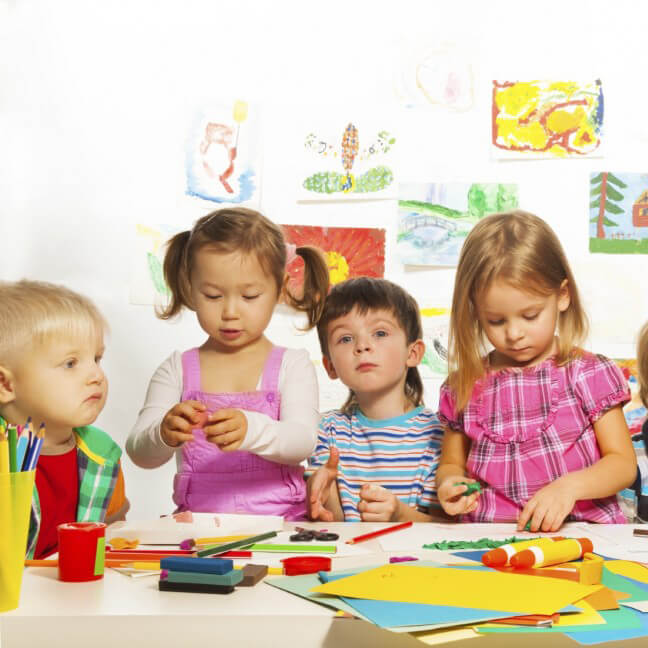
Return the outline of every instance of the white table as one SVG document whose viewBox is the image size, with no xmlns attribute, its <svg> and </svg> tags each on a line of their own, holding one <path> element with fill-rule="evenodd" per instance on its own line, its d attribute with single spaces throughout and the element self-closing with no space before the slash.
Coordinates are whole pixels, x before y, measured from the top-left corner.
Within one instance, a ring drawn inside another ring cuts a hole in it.
<svg viewBox="0 0 648 648">
<path fill-rule="evenodd" d="M 422 647 L 422 643 L 411 636 L 392 633 L 357 619 L 335 618 L 334 611 L 263 583 L 251 588 L 238 588 L 230 595 L 191 594 L 157 591 L 157 577 L 132 579 L 108 568 L 103 580 L 86 583 L 63 583 L 58 581 L 56 568 L 34 567 L 25 570 L 19 609 L 0 615 L 0 648 L 51 647 L 117 648 L 135 646 L 177 647 L 186 645 L 230 647 L 249 646 L 297 646 L 301 648 L 319 647 L 390 648 Z M 452 648 L 518 647 L 523 639 L 525 646 L 577 646 L 562 634 L 546 635 L 493 634 L 474 640 L 452 642 Z M 382 551 L 378 540 L 370 540 L 367 544 L 375 553 L 364 556 L 334 559 L 334 569 L 387 562 L 388 554 Z M 378 524 L 328 524 L 312 525 L 335 530 L 343 540 L 385 525 Z M 618 643 L 628 648 L 648 645 L 647 638 Z"/>
</svg>

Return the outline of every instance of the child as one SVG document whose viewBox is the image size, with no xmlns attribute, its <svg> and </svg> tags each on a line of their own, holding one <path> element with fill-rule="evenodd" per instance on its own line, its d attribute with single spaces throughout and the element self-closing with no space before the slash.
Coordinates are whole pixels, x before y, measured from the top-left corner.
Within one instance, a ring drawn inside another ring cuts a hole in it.
<svg viewBox="0 0 648 648">
<path fill-rule="evenodd" d="M 18 282 L 0 282 L 0 420 L 13 425 L 25 424 L 29 416 L 35 428 L 44 422 L 46 432 L 37 468 L 28 538 L 27 557 L 41 558 L 57 550 L 57 525 L 63 523 L 77 521 L 114 521 L 124 519 L 129 505 L 124 493 L 124 482 L 120 462 L 121 450 L 107 434 L 91 425 L 103 409 L 107 394 L 107 381 L 100 364 L 104 350 L 105 320 L 90 300 L 66 288 L 48 283 L 22 280 Z"/>
<path fill-rule="evenodd" d="M 199 219 L 192 230 L 181 232 L 171 239 L 164 260 L 164 274 L 172 295 L 168 308 L 160 315 L 164 319 L 172 317 L 184 307 L 194 311 L 207 338 L 201 347 L 174 353 L 161 364 L 151 380 L 145 402 L 125 447 L 130 457 L 139 467 L 156 468 L 175 456 L 177 467 L 173 497 L 178 510 L 282 515 L 288 519 L 305 519 L 305 486 L 301 462 L 314 450 L 318 413 L 318 387 L 314 368 L 306 351 L 276 347 L 263 335 L 279 297 L 308 314 L 310 328 L 317 322 L 328 289 L 329 275 L 324 257 L 313 247 L 296 248 L 305 265 L 303 298 L 296 298 L 286 288 L 287 247 L 281 229 L 256 211 L 240 208 L 225 208 Z"/>
<path fill-rule="evenodd" d="M 316 470 L 308 480 L 309 517 L 316 520 L 379 521 L 428 521 L 432 519 L 430 507 L 437 504 L 434 488 L 434 476 L 441 445 L 442 429 L 435 414 L 422 404 L 423 386 L 417 367 L 425 353 L 420 316 L 416 301 L 402 288 L 386 280 L 362 277 L 345 281 L 334 286 L 326 301 L 318 329 L 324 367 L 332 379 L 339 378 L 350 390 L 350 395 L 341 410 L 328 412 L 321 420 L 317 447 L 310 463 Z"/>
<path fill-rule="evenodd" d="M 450 325 L 450 376 L 441 388 L 439 416 L 446 428 L 437 480 L 438 497 L 445 511 L 451 515 L 462 514 L 462 519 L 477 522 L 517 520 L 518 531 L 529 523 L 531 531 L 556 531 L 566 518 L 594 522 L 613 523 L 625 521 L 614 495 L 635 479 L 636 461 L 621 406 L 630 398 L 622 373 L 612 361 L 578 348 L 586 333 L 587 324 L 574 279 L 557 236 L 542 219 L 520 210 L 486 217 L 471 230 L 463 246 L 456 274 Z M 468 487 L 457 483 L 480 481 L 483 493 L 463 494 Z M 486 354 L 485 339 L 494 347 Z"/>
</svg>

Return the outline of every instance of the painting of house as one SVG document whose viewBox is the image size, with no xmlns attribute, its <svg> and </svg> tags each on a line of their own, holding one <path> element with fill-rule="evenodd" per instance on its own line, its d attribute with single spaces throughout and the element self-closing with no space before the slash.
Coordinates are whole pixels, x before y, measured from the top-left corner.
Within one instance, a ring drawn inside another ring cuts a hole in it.
<svg viewBox="0 0 648 648">
<path fill-rule="evenodd" d="M 633 225 L 636 227 L 648 227 L 648 189 L 643 192 L 633 205 L 632 218 Z"/>
</svg>

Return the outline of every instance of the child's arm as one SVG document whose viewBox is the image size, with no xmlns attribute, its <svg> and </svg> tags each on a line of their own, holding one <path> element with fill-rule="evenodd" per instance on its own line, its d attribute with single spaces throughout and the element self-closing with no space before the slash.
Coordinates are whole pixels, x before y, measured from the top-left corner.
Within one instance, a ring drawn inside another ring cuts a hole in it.
<svg viewBox="0 0 648 648">
<path fill-rule="evenodd" d="M 135 464 L 144 468 L 154 468 L 162 465 L 174 456 L 176 449 L 165 442 L 161 433 L 162 422 L 173 407 L 179 403 L 182 395 L 182 367 L 181 354 L 176 352 L 164 361 L 158 368 L 151 379 L 147 392 L 145 401 L 137 420 L 126 441 L 126 451 L 128 455 Z"/>
<path fill-rule="evenodd" d="M 465 467 L 470 448 L 470 439 L 462 432 L 446 427 L 444 434 L 440 462 L 436 474 L 437 496 L 444 511 L 449 515 L 467 514 L 477 509 L 479 491 L 466 496 L 462 494 L 469 488 L 465 484 L 455 485 L 459 482 L 472 482 L 476 480 L 466 477 Z"/>
<path fill-rule="evenodd" d="M 331 446 L 329 457 L 325 465 L 321 466 L 307 479 L 307 499 L 308 517 L 313 520 L 331 521 L 344 521 L 344 516 L 337 486 L 337 468 L 339 460 L 339 452 L 335 446 Z"/>
<path fill-rule="evenodd" d="M 636 457 L 622 409 L 620 405 L 606 411 L 593 425 L 601 455 L 597 462 L 586 468 L 564 475 L 538 491 L 525 505 L 518 519 L 518 530 L 522 530 L 531 519 L 531 531 L 556 531 L 571 512 L 576 501 L 603 498 L 614 494 L 631 484 L 636 477 Z"/>
<path fill-rule="evenodd" d="M 241 441 L 235 449 L 245 450 L 279 463 L 294 465 L 298 464 L 310 456 L 315 447 L 319 420 L 319 391 L 315 370 L 308 354 L 305 350 L 287 349 L 284 354 L 280 376 L 279 388 L 281 397 L 280 420 L 275 420 L 263 413 L 241 410 L 246 419 L 247 428 L 241 439 L 239 429 L 224 433 L 225 439 L 219 439 L 218 445 L 222 447 Z M 205 433 L 213 435 L 218 434 L 218 426 L 222 425 L 224 429 L 232 424 L 228 419 L 205 429 Z M 218 418 L 219 414 L 215 412 L 213 417 Z"/>
</svg>

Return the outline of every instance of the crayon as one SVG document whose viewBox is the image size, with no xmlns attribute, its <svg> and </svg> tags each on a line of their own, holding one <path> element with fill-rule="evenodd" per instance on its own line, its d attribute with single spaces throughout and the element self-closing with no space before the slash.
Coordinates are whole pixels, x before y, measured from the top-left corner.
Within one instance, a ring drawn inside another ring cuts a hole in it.
<svg viewBox="0 0 648 648">
<path fill-rule="evenodd" d="M 589 553 L 593 552 L 593 546 L 591 541 L 587 538 L 570 538 L 539 546 L 532 546 L 517 553 L 510 559 L 511 566 L 515 568 L 529 568 L 560 564 L 581 558 L 584 553 Z"/>
<path fill-rule="evenodd" d="M 546 544 L 558 540 L 565 539 L 562 537 L 540 537 L 513 543 L 506 544 L 488 551 L 483 554 L 481 559 L 483 564 L 490 567 L 502 567 L 510 564 L 510 559 L 517 553 L 529 547 L 533 546 Z"/>
<path fill-rule="evenodd" d="M 7 439 L 4 432 L 0 432 L 0 473 L 8 473 L 10 468 L 9 455 L 9 444 Z"/>
</svg>

